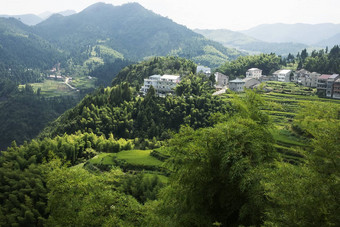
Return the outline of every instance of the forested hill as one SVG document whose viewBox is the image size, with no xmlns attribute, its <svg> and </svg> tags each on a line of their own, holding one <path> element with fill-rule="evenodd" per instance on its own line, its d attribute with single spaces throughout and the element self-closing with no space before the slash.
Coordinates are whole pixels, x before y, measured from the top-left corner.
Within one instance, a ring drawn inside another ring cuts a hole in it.
<svg viewBox="0 0 340 227">
<path fill-rule="evenodd" d="M 118 75 L 121 82 L 113 82 L 117 86 L 98 89 L 95 93 L 88 95 L 74 108 L 66 112 L 42 132 L 41 137 L 51 137 L 65 134 L 63 133 L 72 134 L 78 131 L 87 132 L 93 132 L 99 135 L 108 135 L 112 133 L 119 138 L 139 138 L 143 139 L 162 138 L 167 138 L 170 132 L 176 132 L 182 124 L 187 124 L 195 128 L 208 126 L 212 123 L 209 120 L 211 115 L 218 112 L 226 113 L 228 106 L 217 97 L 204 96 L 210 92 L 211 87 L 206 76 L 199 77 L 192 74 L 195 70 L 195 64 L 189 60 L 172 57 L 153 58 L 154 59 L 124 68 Z M 181 92 L 183 95 L 164 98 L 157 97 L 153 94 L 149 94 L 144 98 L 138 97 L 135 88 L 130 88 L 127 81 L 138 87 L 139 81 L 147 75 L 164 72 L 171 74 L 179 74 L 183 75 L 181 84 L 185 87 L 191 87 L 190 93 Z"/>
<path fill-rule="evenodd" d="M 37 35 L 33 32 L 32 28 L 13 18 L 5 19 L 7 18 L 0 18 L 0 61 L 1 65 L 10 68 L 14 68 L 20 65 L 30 68 L 42 68 L 46 69 L 52 66 L 57 62 L 61 61 L 63 56 L 60 51 L 53 47 L 53 45 Z"/>
<path fill-rule="evenodd" d="M 105 46 L 118 52 L 124 56 L 124 58 L 132 60 L 141 60 L 146 57 L 151 56 L 159 56 L 172 55 L 184 57 L 191 59 L 198 63 L 214 67 L 218 66 L 227 60 L 233 59 L 242 54 L 234 49 L 227 48 L 217 42 L 211 41 L 181 25 L 175 23 L 169 19 L 156 14 L 144 8 L 137 3 L 126 4 L 121 6 L 114 6 L 110 4 L 98 3 L 87 8 L 80 13 L 65 17 L 61 15 L 54 15 L 34 28 L 38 34 L 51 42 L 57 44 L 60 48 L 65 49 L 74 54 L 81 55 L 86 59 L 89 47 L 99 46 L 98 48 Z"/>
</svg>

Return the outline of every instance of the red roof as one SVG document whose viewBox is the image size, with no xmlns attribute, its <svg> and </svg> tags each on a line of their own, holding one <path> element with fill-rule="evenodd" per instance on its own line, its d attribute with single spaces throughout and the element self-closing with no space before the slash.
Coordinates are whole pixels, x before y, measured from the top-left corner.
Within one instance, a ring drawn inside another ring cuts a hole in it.
<svg viewBox="0 0 340 227">
<path fill-rule="evenodd" d="M 331 75 L 324 74 L 322 75 L 317 79 L 329 79 L 330 76 L 333 76 Z"/>
</svg>

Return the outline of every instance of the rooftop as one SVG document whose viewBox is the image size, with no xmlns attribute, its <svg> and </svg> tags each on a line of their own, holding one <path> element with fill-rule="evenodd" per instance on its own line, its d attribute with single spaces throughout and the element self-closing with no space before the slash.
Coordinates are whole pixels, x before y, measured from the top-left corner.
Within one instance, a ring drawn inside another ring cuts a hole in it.
<svg viewBox="0 0 340 227">
<path fill-rule="evenodd" d="M 245 81 L 241 79 L 237 78 L 231 81 L 228 82 L 230 83 L 245 83 Z"/>
<path fill-rule="evenodd" d="M 172 75 L 164 75 L 160 78 L 163 79 L 172 80 L 176 80 L 180 78 L 180 76 Z"/>
<path fill-rule="evenodd" d="M 330 75 L 331 76 L 333 75 L 324 74 L 322 75 L 317 79 L 329 79 Z"/>
<path fill-rule="evenodd" d="M 274 74 L 286 74 L 292 71 L 290 70 L 276 70 L 278 71 L 274 72 Z"/>
<path fill-rule="evenodd" d="M 255 68 L 251 68 L 247 70 L 250 71 L 260 70 L 262 69 Z"/>
<path fill-rule="evenodd" d="M 334 79 L 338 77 L 340 75 L 338 74 L 334 74 L 332 75 L 327 79 Z"/>
</svg>

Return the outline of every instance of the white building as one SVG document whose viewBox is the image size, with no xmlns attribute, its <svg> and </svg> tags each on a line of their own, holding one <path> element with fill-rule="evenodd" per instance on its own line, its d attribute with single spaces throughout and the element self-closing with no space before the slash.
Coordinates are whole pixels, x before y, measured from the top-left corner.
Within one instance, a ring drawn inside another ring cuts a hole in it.
<svg viewBox="0 0 340 227">
<path fill-rule="evenodd" d="M 229 81 L 229 89 L 236 92 L 242 92 L 244 89 L 245 81 L 241 79 L 237 78 L 234 80 Z"/>
<path fill-rule="evenodd" d="M 257 68 L 250 68 L 252 69 L 248 69 L 246 73 L 246 78 L 254 78 L 259 79 L 262 75 L 262 70 Z"/>
<path fill-rule="evenodd" d="M 290 76 L 292 71 L 290 70 L 279 70 L 275 72 L 272 74 L 278 78 L 277 80 L 281 82 L 290 82 Z"/>
<path fill-rule="evenodd" d="M 216 89 L 221 89 L 227 86 L 229 81 L 229 77 L 221 73 L 217 72 L 214 74 L 216 83 L 215 85 Z"/>
<path fill-rule="evenodd" d="M 200 65 L 198 66 L 197 67 L 196 73 L 198 74 L 199 73 L 203 73 L 208 76 L 212 75 L 211 74 L 211 69 L 209 67 L 205 67 Z"/>
<path fill-rule="evenodd" d="M 144 79 L 144 84 L 140 90 L 144 95 L 149 91 L 150 86 L 153 86 L 158 96 L 165 96 L 166 94 L 173 93 L 176 86 L 180 81 L 180 76 L 170 75 L 162 75 L 164 76 L 158 75 L 154 75 L 147 78 L 149 79 Z"/>
</svg>

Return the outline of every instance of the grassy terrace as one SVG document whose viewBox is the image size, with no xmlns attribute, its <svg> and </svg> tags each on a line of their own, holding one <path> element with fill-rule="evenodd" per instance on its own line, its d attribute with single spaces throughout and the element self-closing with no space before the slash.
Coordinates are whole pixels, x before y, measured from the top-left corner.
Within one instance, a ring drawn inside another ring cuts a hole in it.
<svg viewBox="0 0 340 227">
<path fill-rule="evenodd" d="M 44 82 L 42 83 L 32 83 L 30 84 L 33 88 L 35 92 L 40 88 L 41 90 L 41 95 L 45 96 L 46 97 L 54 97 L 59 96 L 74 95 L 78 94 L 73 90 L 68 87 L 63 81 L 49 80 L 44 80 Z M 19 85 L 19 88 L 23 87 L 25 85 Z"/>
<path fill-rule="evenodd" d="M 292 123 L 295 117 L 304 104 L 312 103 L 325 102 L 336 103 L 340 105 L 340 100 L 321 98 L 315 95 L 317 90 L 300 86 L 293 83 L 271 82 L 264 83 L 264 87 L 268 92 L 262 94 L 262 97 L 267 101 L 268 105 L 264 110 L 265 112 L 269 114 L 275 127 L 271 130 L 272 134 L 276 141 L 276 148 L 281 153 L 283 158 L 289 161 L 298 161 L 302 156 L 297 152 L 296 148 L 303 148 L 308 147 L 309 142 L 295 134 L 291 129 Z M 231 98 L 230 94 L 224 97 Z"/>
</svg>

